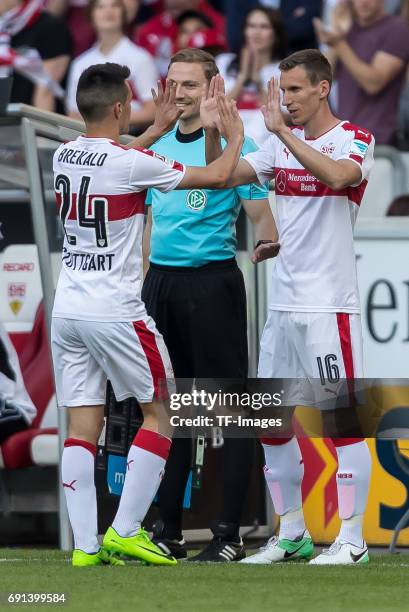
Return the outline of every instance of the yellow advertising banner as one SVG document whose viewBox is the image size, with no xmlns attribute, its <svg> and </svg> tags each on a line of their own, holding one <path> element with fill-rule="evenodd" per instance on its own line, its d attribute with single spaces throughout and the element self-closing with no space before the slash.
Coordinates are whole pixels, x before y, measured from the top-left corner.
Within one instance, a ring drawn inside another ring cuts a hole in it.
<svg viewBox="0 0 409 612">
<path fill-rule="evenodd" d="M 373 545 L 389 545 L 398 521 L 409 508 L 409 439 L 372 439 L 368 439 L 373 464 L 367 511 L 365 515 L 364 532 L 367 543 Z M 334 540 L 339 530 L 338 506 L 336 484 L 337 458 L 335 449 L 330 439 L 301 437 L 299 440 L 305 464 L 305 472 L 303 487 L 304 508 L 307 526 L 314 540 L 318 543 L 329 543 Z M 376 403 L 379 423 L 385 422 L 385 414 L 389 417 L 394 412 L 400 411 L 399 429 L 393 429 L 392 434 L 400 431 L 409 437 L 409 429 L 405 430 L 409 423 L 404 423 L 405 415 L 409 415 L 408 387 L 399 387 L 387 386 L 376 390 L 378 397 Z M 397 545 L 409 546 L 409 526 L 401 531 Z M 302 409 L 297 409 L 297 419 L 301 426 L 307 421 Z"/>
</svg>

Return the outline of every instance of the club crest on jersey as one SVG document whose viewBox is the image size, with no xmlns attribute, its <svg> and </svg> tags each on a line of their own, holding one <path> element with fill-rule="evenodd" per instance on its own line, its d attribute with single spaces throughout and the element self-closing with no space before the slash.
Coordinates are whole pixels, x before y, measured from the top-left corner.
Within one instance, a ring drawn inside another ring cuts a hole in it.
<svg viewBox="0 0 409 612">
<path fill-rule="evenodd" d="M 331 156 L 334 153 L 335 149 L 335 144 L 333 143 L 328 143 L 330 144 L 325 144 L 321 146 L 320 151 L 322 153 L 325 155 Z"/>
<path fill-rule="evenodd" d="M 26 293 L 26 283 L 8 283 L 8 295 L 9 305 L 14 315 L 17 316 L 21 309 L 23 305 L 25 299 Z"/>
<path fill-rule="evenodd" d="M 202 210 L 205 206 L 207 202 L 207 196 L 205 192 L 201 190 L 196 189 L 188 192 L 186 199 L 186 203 L 188 207 L 192 210 L 197 211 Z"/>
</svg>

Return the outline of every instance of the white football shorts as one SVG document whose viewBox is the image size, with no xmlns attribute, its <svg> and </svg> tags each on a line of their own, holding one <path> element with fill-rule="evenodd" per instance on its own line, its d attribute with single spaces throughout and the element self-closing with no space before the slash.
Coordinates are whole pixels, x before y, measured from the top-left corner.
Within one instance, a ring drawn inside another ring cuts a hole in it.
<svg viewBox="0 0 409 612">
<path fill-rule="evenodd" d="M 167 394 L 166 380 L 173 380 L 173 372 L 168 352 L 162 336 L 157 330 L 154 321 L 147 315 L 143 320 L 132 322 L 100 322 L 59 318 L 52 318 L 51 338 L 53 362 L 58 406 L 73 407 L 100 405 L 105 403 L 107 378 L 111 382 L 117 402 L 133 396 L 141 403 L 148 403 L 157 397 L 165 399 Z"/>
<path fill-rule="evenodd" d="M 291 379 L 284 385 L 283 406 L 315 406 L 319 404 L 322 410 L 350 404 L 354 388 L 353 380 L 363 378 L 363 345 L 360 315 L 343 313 L 317 313 L 270 310 L 263 332 L 261 340 L 258 374 L 258 378 Z"/>
</svg>

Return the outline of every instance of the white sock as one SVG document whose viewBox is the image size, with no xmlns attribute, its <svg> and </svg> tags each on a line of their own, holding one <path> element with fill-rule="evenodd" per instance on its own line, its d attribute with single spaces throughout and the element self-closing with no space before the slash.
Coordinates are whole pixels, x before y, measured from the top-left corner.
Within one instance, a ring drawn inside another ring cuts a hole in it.
<svg viewBox="0 0 409 612">
<path fill-rule="evenodd" d="M 100 548 L 97 537 L 98 532 L 97 525 L 97 504 L 94 477 L 94 469 L 96 449 L 93 444 L 79 439 L 69 438 L 64 443 L 61 465 L 61 474 L 71 526 L 73 531 L 75 548 L 80 549 L 88 553 L 96 553 Z"/>
<path fill-rule="evenodd" d="M 356 546 L 362 547 L 364 541 L 363 536 L 363 521 L 364 515 L 362 514 L 360 515 L 356 515 L 349 519 L 342 520 L 341 525 L 340 531 L 338 537 L 342 542 L 348 542 Z"/>
<path fill-rule="evenodd" d="M 339 515 L 342 521 L 339 535 L 339 539 L 357 546 L 362 546 L 363 538 L 363 518 L 366 507 L 371 473 L 371 456 L 366 442 L 362 441 L 344 446 L 337 446 L 336 450 L 338 458 L 337 484 Z"/>
<path fill-rule="evenodd" d="M 171 443 L 169 439 L 157 433 L 142 428 L 137 433 L 129 451 L 127 461 L 127 470 L 123 489 L 117 513 L 113 522 L 112 526 L 121 537 L 129 537 L 135 535 L 140 528 L 143 520 L 155 496 L 162 478 Z"/>
<path fill-rule="evenodd" d="M 280 516 L 280 520 L 279 539 L 286 539 L 293 540 L 303 534 L 306 528 L 304 518 L 303 512 L 302 508 L 295 511 L 291 511 L 284 514 Z"/>
<path fill-rule="evenodd" d="M 302 508 L 302 499 L 301 486 L 304 473 L 304 469 L 302 457 L 297 440 L 293 438 L 284 444 L 263 444 L 266 464 L 264 470 L 266 480 L 276 513 L 280 516 L 280 539 L 295 539 L 305 531 L 305 523 Z"/>
</svg>

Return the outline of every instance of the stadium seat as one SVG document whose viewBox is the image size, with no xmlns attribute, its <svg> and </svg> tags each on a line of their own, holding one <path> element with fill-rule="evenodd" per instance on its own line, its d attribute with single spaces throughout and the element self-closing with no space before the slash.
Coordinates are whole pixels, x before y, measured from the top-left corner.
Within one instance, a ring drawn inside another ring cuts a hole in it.
<svg viewBox="0 0 409 612">
<path fill-rule="evenodd" d="M 31 449 L 32 449 L 32 442 L 43 435 L 47 435 L 54 434 L 54 437 L 57 441 L 57 430 L 53 428 L 42 429 L 38 428 L 31 428 L 25 431 L 19 432 L 10 437 L 3 443 L 1 448 L 3 457 L 4 467 L 8 469 L 15 469 L 29 467 L 34 465 Z"/>
<path fill-rule="evenodd" d="M 16 434 L 7 439 L 1 447 L 0 467 L 11 469 L 28 467 L 34 465 L 56 465 L 58 461 L 58 452 L 57 419 L 51 362 L 50 358 L 43 303 L 39 304 L 35 318 L 34 324 L 31 332 L 27 337 L 19 356 L 23 376 L 27 390 L 37 409 L 37 415 L 30 429 Z M 52 444 L 50 438 L 54 440 L 54 449 L 51 448 Z M 42 442 L 45 434 L 47 440 Z"/>
<path fill-rule="evenodd" d="M 358 222 L 364 218 L 385 216 L 390 204 L 397 195 L 401 195 L 402 190 L 409 190 L 407 177 L 409 177 L 409 154 L 402 153 L 390 147 L 384 146 L 376 147 L 375 161 L 370 180 L 364 196 L 359 217 Z M 403 177 L 406 169 L 406 179 Z M 396 173 L 397 169 L 402 172 Z M 401 177 L 400 181 L 396 180 Z"/>
<path fill-rule="evenodd" d="M 385 216 L 387 210 L 394 197 L 394 183 L 393 166 L 390 160 L 382 158 L 378 158 L 375 162 L 371 177 L 362 202 L 360 213 L 358 219 L 364 217 L 380 217 Z"/>
</svg>

